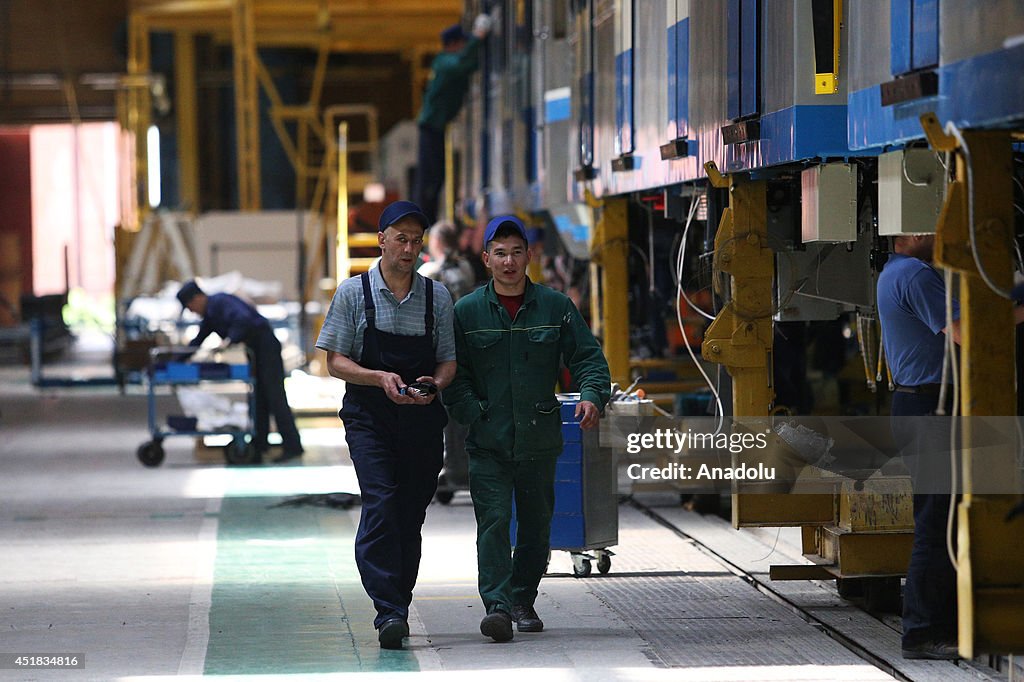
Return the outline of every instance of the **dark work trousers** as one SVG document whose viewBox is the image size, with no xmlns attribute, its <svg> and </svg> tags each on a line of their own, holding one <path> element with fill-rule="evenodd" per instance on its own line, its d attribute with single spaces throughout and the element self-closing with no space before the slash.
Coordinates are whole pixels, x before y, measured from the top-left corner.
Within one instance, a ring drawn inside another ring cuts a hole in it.
<svg viewBox="0 0 1024 682">
<path fill-rule="evenodd" d="M 284 386 L 284 371 L 281 353 L 281 346 L 269 324 L 263 324 L 252 330 L 246 340 L 246 344 L 252 353 L 255 401 L 254 445 L 261 450 L 266 450 L 269 430 L 269 417 L 273 416 L 282 439 L 283 451 L 287 453 L 303 452 L 299 434 L 292 412 L 288 404 Z"/>
<path fill-rule="evenodd" d="M 925 416 L 933 414 L 937 403 L 937 394 L 895 392 L 891 411 L 893 434 L 911 476 L 913 491 L 914 533 L 911 559 L 908 567 L 903 600 L 903 646 L 908 647 L 929 641 L 955 642 L 957 638 L 957 607 L 956 572 L 948 557 L 946 546 L 946 530 L 950 501 L 949 418 Z"/>
<path fill-rule="evenodd" d="M 446 412 L 437 398 L 429 405 L 397 405 L 378 387 L 348 384 L 340 416 L 344 422 L 347 442 L 360 486 L 361 514 L 355 544 L 355 559 L 365 589 L 378 612 L 373 624 L 378 629 L 389 618 L 407 619 L 421 556 L 421 529 L 427 508 L 435 492 L 443 458 L 443 430 L 447 420 Z M 427 281 L 426 312 L 426 333 L 422 336 L 401 336 L 379 331 L 375 325 L 375 311 L 368 276 L 363 274 L 363 283 L 367 322 L 360 366 L 398 373 L 407 385 L 420 376 L 432 376 L 436 367 L 433 339 L 432 283 Z"/>
<path fill-rule="evenodd" d="M 498 609 L 511 612 L 511 606 L 532 606 L 537 596 L 539 583 L 546 569 L 550 544 L 550 530 L 554 504 L 554 483 L 556 458 L 552 457 L 530 460 L 514 461 L 470 454 L 470 487 L 477 524 L 478 580 L 480 594 L 488 614 Z M 513 496 L 516 508 L 517 530 L 514 554 L 511 547 L 510 530 Z"/>
<path fill-rule="evenodd" d="M 429 126 L 420 124 L 418 128 L 418 152 L 414 200 L 428 218 L 432 225 L 437 219 L 439 197 L 445 180 L 445 133 L 443 129 L 439 131 Z"/>
</svg>

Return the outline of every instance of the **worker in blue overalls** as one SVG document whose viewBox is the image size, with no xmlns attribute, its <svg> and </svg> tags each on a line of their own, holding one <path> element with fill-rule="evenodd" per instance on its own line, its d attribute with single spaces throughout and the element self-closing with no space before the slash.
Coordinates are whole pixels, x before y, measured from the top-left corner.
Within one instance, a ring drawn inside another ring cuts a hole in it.
<svg viewBox="0 0 1024 682">
<path fill-rule="evenodd" d="M 315 346 L 326 351 L 329 374 L 347 382 L 340 415 L 360 487 L 362 506 L 354 553 L 362 582 L 376 609 L 375 626 L 381 648 L 400 649 L 409 633 L 408 616 L 421 556 L 421 530 L 428 504 L 434 495 L 443 459 L 443 431 L 448 417 L 436 394 L 450 383 L 456 371 L 452 300 L 444 285 L 414 274 L 428 221 L 417 205 L 407 201 L 397 201 L 386 207 L 379 221 L 378 243 L 382 253 L 378 267 L 341 283 L 335 293 Z"/>
<path fill-rule="evenodd" d="M 282 440 L 282 454 L 273 461 L 279 463 L 302 456 L 304 452 L 292 412 L 288 403 L 284 385 L 284 371 L 280 345 L 267 319 L 260 315 L 253 306 L 232 294 L 221 293 L 206 295 L 194 281 L 190 280 L 179 289 L 177 297 L 183 307 L 202 317 L 200 331 L 189 345 L 198 348 L 211 333 L 216 333 L 222 340 L 221 349 L 236 343 L 244 343 L 252 354 L 252 372 L 255 382 L 254 446 L 261 457 L 268 449 L 269 418 L 272 413 Z"/>
</svg>

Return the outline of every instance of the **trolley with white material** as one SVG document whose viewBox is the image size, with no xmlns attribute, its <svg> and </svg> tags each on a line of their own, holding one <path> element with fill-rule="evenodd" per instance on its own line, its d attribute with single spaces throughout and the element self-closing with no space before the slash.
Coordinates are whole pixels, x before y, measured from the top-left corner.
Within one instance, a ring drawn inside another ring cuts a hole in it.
<svg viewBox="0 0 1024 682">
<path fill-rule="evenodd" d="M 142 443 L 137 450 L 138 460 L 147 467 L 158 467 L 163 461 L 165 456 L 163 441 L 171 436 L 203 437 L 219 435 L 230 436 L 231 440 L 225 447 L 225 459 L 230 464 L 246 464 L 255 462 L 259 456 L 252 441 L 255 418 L 255 401 L 254 382 L 250 363 L 192 362 L 192 355 L 197 349 L 193 347 L 169 347 L 152 348 L 147 372 L 148 424 L 151 440 Z M 246 395 L 247 413 L 244 427 L 236 424 L 202 428 L 197 418 L 181 415 L 167 415 L 165 421 L 161 424 L 156 403 L 157 387 L 168 386 L 176 393 L 179 388 L 187 386 L 202 387 L 229 383 L 242 386 Z"/>
</svg>

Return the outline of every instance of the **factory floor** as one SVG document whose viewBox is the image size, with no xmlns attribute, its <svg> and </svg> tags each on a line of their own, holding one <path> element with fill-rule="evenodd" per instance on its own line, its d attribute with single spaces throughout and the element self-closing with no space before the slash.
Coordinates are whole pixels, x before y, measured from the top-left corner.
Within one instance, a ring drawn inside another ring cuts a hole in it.
<svg viewBox="0 0 1024 682">
<path fill-rule="evenodd" d="M 331 417 L 300 420 L 307 453 L 299 462 L 232 468 L 207 453 L 198 461 L 190 438 L 168 439 L 166 460 L 157 468 L 144 468 L 135 457 L 136 447 L 148 438 L 145 392 L 131 386 L 123 396 L 111 387 L 40 392 L 32 387 L 23 368 L 0 369 L 0 680 L 158 680 L 171 677 L 275 680 L 396 679 L 501 680 L 759 680 L 1006 679 L 998 673 L 951 663 L 901 661 L 898 634 L 892 626 L 839 599 L 830 583 L 807 581 L 780 584 L 782 598 L 757 587 L 771 563 L 802 562 L 793 531 L 736 532 L 723 520 L 682 510 L 676 494 L 636 496 L 637 503 L 620 503 L 620 531 L 610 574 L 574 579 L 568 554 L 555 551 L 536 606 L 547 627 L 542 634 L 517 634 L 510 644 L 491 643 L 477 630 L 483 611 L 476 590 L 474 519 L 469 495 L 460 492 L 449 505 L 433 504 L 427 512 L 422 566 L 411 617 L 411 636 L 404 651 L 381 651 L 372 626 L 372 609 L 353 562 L 353 540 L 360 510 L 325 507 L 325 493 L 359 492 L 339 422 Z M 12 662 L 14 654 L 81 656 L 76 669 L 24 669 Z"/>
</svg>

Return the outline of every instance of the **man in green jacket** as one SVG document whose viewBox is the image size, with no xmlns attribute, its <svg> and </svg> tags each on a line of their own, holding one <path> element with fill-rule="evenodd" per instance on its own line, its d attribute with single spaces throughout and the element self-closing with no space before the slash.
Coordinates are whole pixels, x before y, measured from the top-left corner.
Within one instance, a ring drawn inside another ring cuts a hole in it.
<svg viewBox="0 0 1024 682">
<path fill-rule="evenodd" d="M 493 218 L 485 230 L 483 260 L 493 277 L 487 285 L 460 299 L 455 307 L 456 378 L 444 392 L 444 401 L 454 419 L 470 427 L 466 445 L 470 458 L 470 486 L 477 523 L 479 590 L 487 612 L 480 625 L 481 633 L 501 643 L 513 639 L 512 620 L 520 632 L 540 632 L 544 627 L 534 608 L 538 585 L 547 565 L 554 498 L 555 462 L 562 449 L 560 407 L 553 391 L 563 361 L 582 391 L 575 413 L 583 429 L 595 428 L 610 392 L 610 373 L 603 352 L 571 300 L 559 292 L 531 282 L 525 272 L 531 256 L 523 223 L 512 215 Z M 513 557 L 509 533 L 514 497 L 517 521 L 516 549 Z"/>
<path fill-rule="evenodd" d="M 491 22 L 489 15 L 480 14 L 474 22 L 472 35 L 467 37 L 460 23 L 450 26 L 441 33 L 443 51 L 436 56 L 431 65 L 432 76 L 423 97 L 422 107 L 417 118 L 418 130 L 418 155 L 414 194 L 414 200 L 422 209 L 432 225 L 437 219 L 438 197 L 445 180 L 445 130 L 448 123 L 458 115 L 470 83 L 470 76 L 478 68 L 481 41 L 490 30 Z"/>
</svg>

